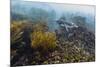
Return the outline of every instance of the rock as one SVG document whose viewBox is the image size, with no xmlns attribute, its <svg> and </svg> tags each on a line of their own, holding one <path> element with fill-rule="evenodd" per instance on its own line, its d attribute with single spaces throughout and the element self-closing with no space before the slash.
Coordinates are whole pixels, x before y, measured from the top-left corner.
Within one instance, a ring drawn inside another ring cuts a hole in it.
<svg viewBox="0 0 100 67">
<path fill-rule="evenodd" d="M 60 60 L 61 59 L 60 56 L 55 56 L 55 58 L 54 56 L 55 60 Z"/>
<path fill-rule="evenodd" d="M 60 61 L 54 61 L 55 65 L 56 64 L 60 63 Z"/>
<path fill-rule="evenodd" d="M 44 61 L 43 64 L 48 64 L 48 61 Z"/>
</svg>

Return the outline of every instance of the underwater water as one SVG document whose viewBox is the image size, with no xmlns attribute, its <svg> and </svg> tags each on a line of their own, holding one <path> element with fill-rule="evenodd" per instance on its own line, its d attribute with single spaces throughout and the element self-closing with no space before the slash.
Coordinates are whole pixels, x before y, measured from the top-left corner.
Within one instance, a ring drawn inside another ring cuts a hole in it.
<svg viewBox="0 0 100 67">
<path fill-rule="evenodd" d="M 34 65 L 49 64 L 69 63 L 80 62 L 88 62 L 95 61 L 95 6 L 83 5 L 66 4 L 54 3 L 38 2 L 34 2 L 20 1 L 12 0 L 11 3 L 11 65 L 14 66 Z"/>
</svg>

